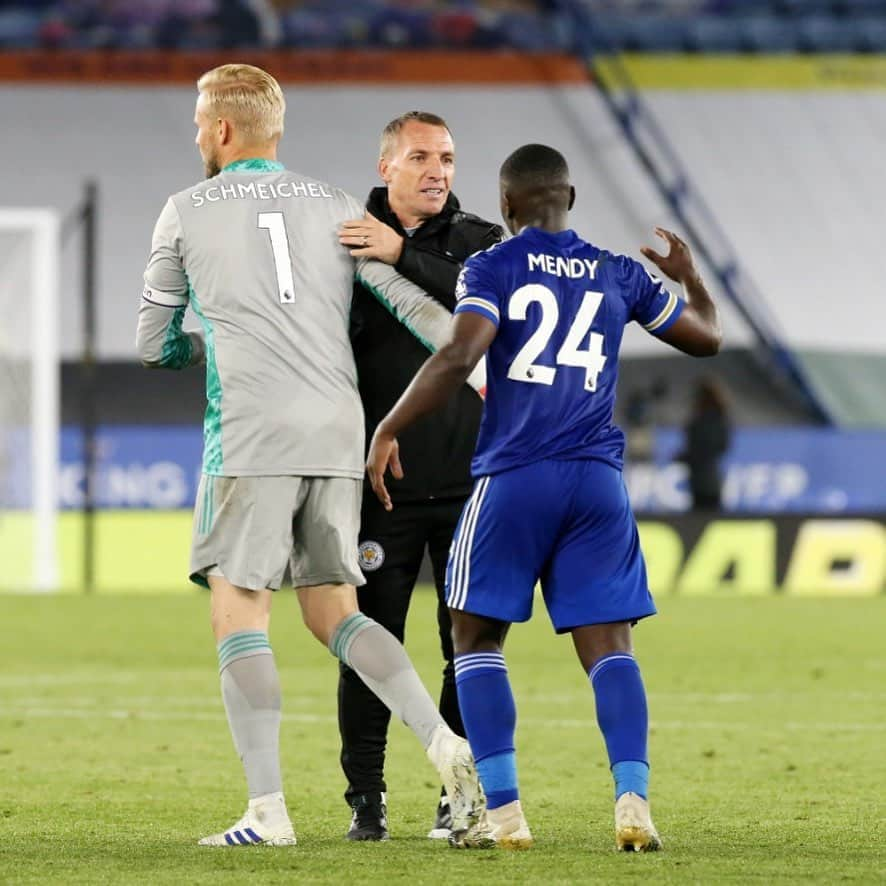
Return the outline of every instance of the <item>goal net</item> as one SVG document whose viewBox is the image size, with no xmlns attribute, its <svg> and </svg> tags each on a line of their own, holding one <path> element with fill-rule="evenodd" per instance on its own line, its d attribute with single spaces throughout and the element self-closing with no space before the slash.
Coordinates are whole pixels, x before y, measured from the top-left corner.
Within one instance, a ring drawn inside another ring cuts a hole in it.
<svg viewBox="0 0 886 886">
<path fill-rule="evenodd" d="M 58 586 L 59 574 L 56 529 L 58 505 L 59 439 L 59 338 L 58 333 L 59 257 L 60 245 L 58 216 L 52 210 L 0 208 L 0 405 L 0 590 L 52 590 Z"/>
</svg>

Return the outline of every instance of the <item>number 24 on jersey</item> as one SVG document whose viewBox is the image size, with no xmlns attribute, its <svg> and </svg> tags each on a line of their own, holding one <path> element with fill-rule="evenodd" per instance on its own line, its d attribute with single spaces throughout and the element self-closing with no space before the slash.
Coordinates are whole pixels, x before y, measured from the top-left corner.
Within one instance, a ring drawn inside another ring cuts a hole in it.
<svg viewBox="0 0 886 886">
<path fill-rule="evenodd" d="M 538 326 L 514 358 L 508 370 L 508 379 L 527 383 L 553 385 L 558 368 L 535 363 L 546 348 L 558 324 L 560 307 L 554 292 L 542 284 L 526 284 L 512 294 L 508 306 L 508 319 L 525 321 L 530 304 L 537 303 L 541 306 L 541 319 Z M 603 334 L 591 331 L 587 349 L 580 348 L 587 336 L 604 296 L 602 292 L 586 291 L 574 320 L 556 356 L 556 365 L 581 367 L 585 369 L 584 389 L 590 392 L 596 391 L 598 378 L 604 367 L 607 359 L 603 352 Z"/>
</svg>

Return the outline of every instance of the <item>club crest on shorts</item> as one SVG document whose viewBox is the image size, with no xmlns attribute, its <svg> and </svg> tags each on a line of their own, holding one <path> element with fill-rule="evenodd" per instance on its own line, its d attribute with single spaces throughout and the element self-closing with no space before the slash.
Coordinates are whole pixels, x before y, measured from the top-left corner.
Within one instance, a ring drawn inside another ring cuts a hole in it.
<svg viewBox="0 0 886 886">
<path fill-rule="evenodd" d="M 385 558 L 385 553 L 383 547 L 377 542 L 368 540 L 363 542 L 359 545 L 358 552 L 359 565 L 363 571 L 375 571 L 381 567 Z"/>
</svg>

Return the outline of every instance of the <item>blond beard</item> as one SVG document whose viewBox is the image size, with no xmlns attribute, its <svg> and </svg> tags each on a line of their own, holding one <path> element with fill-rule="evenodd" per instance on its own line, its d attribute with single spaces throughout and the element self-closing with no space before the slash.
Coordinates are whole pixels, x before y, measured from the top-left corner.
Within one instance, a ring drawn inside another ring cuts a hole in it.
<svg viewBox="0 0 886 886">
<path fill-rule="evenodd" d="M 216 176 L 222 171 L 217 158 L 214 154 L 204 159 L 204 168 L 207 180 Z"/>
</svg>

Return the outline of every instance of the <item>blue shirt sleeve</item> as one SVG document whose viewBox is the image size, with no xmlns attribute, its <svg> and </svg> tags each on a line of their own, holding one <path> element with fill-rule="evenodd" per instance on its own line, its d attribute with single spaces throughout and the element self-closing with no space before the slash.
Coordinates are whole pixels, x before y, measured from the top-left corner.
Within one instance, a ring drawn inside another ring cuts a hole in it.
<svg viewBox="0 0 886 886">
<path fill-rule="evenodd" d="M 467 311 L 478 313 L 491 321 L 498 327 L 500 319 L 500 298 L 498 281 L 492 256 L 488 253 L 477 253 L 466 260 L 457 282 L 455 292 L 456 299 L 455 314 Z"/>
<path fill-rule="evenodd" d="M 656 335 L 660 335 L 676 322 L 685 306 L 684 300 L 665 288 L 661 279 L 650 274 L 643 265 L 632 259 L 625 257 L 621 259 L 626 263 L 627 290 L 633 300 L 631 318 L 639 323 L 648 331 Z"/>
</svg>

